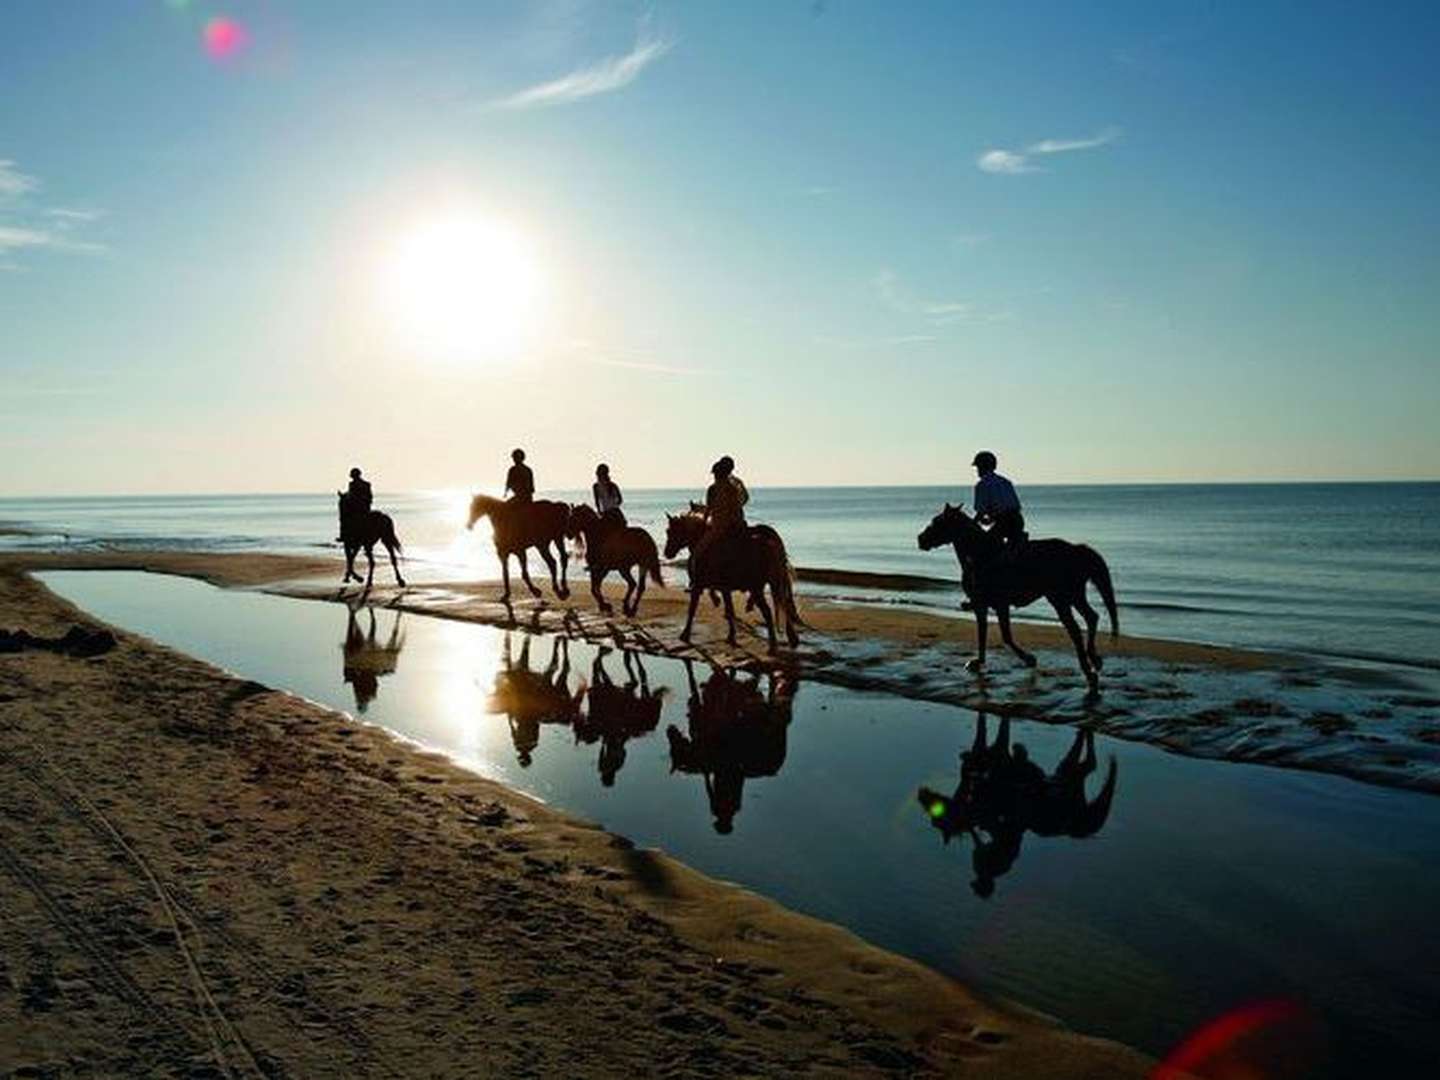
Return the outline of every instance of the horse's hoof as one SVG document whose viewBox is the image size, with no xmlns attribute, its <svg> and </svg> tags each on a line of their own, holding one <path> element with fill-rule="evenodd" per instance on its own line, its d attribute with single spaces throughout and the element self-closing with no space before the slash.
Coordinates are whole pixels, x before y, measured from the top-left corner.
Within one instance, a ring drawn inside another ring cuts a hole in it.
<svg viewBox="0 0 1440 1080">
<path fill-rule="evenodd" d="M 1021 656 L 1022 663 L 1028 668 L 1035 668 L 1038 664 L 1038 660 L 1036 656 L 1032 654 L 1025 654 Z"/>
<path fill-rule="evenodd" d="M 979 672 L 983 670 L 984 666 L 984 661 L 977 658 L 973 658 L 965 664 L 965 670 L 972 672 Z"/>
<path fill-rule="evenodd" d="M 1104 662 L 1103 656 L 1095 655 L 1090 658 L 1091 665 L 1094 670 L 1098 672 L 1103 668 Z"/>
</svg>

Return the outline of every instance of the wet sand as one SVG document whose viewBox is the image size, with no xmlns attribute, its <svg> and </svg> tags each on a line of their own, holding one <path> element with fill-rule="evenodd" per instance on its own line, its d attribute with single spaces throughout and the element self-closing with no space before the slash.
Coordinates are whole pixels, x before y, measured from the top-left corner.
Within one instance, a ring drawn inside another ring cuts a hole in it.
<svg viewBox="0 0 1440 1080">
<path fill-rule="evenodd" d="M 1187 755 L 1320 771 L 1391 786 L 1440 793 L 1440 692 L 1426 671 L 1407 677 L 1392 669 L 1341 667 L 1298 656 L 1102 633 L 1099 648 L 1108 659 L 1099 698 L 1089 696 L 1063 628 L 1043 623 L 1017 624 L 1016 637 L 1039 656 L 1039 668 L 1027 669 L 1006 651 L 992 625 L 988 670 L 981 676 L 965 670 L 964 661 L 975 653 L 973 621 L 904 607 L 800 599 L 805 628 L 800 649 L 771 655 L 755 618 L 745 619 L 737 646 L 727 645 L 722 614 L 703 600 L 692 645 L 679 641 L 687 595 L 674 586 L 681 572 L 667 570 L 670 587 L 648 589 L 638 620 L 597 613 L 582 573 L 574 574 L 570 601 L 557 601 L 544 578 L 540 600 L 531 599 L 517 579 L 511 607 L 500 603 L 498 582 L 422 582 L 397 590 L 386 566 L 379 566 L 367 601 L 408 611 L 491 624 L 566 633 L 657 654 L 711 660 L 730 667 L 788 665 L 807 678 L 1047 722 L 1084 725 L 1119 738 L 1150 743 Z M 330 601 L 358 598 L 359 587 L 339 588 L 340 564 L 331 557 L 128 552 L 0 555 L 0 569 L 144 569 L 196 577 L 220 586 L 258 588 L 300 598 Z M 607 595 L 618 607 L 621 591 L 613 579 Z"/>
<path fill-rule="evenodd" d="M 829 926 L 702 875 L 328 711 L 118 631 L 119 647 L 91 659 L 34 649 L 0 655 L 0 871 L 6 879 L 0 928 L 0 1071 L 145 1075 L 550 1075 L 919 1074 L 991 1076 L 1143 1076 L 1146 1059 L 1116 1044 L 1077 1036 L 1019 1008 L 984 1001 L 954 982 Z M 50 636 L 88 619 L 26 576 L 0 570 L 0 626 Z M 230 565 L 229 581 L 257 584 L 279 567 L 264 560 Z M 175 556 L 167 568 L 205 577 L 215 569 Z"/>
</svg>

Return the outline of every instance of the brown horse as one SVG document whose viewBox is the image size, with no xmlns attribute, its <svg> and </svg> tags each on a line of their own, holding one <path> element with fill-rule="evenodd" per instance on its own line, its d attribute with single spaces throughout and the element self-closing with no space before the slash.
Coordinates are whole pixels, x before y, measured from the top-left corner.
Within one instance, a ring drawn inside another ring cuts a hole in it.
<svg viewBox="0 0 1440 1080">
<path fill-rule="evenodd" d="M 363 581 L 354 570 L 354 559 L 362 546 L 368 561 L 368 575 L 363 579 L 366 590 L 372 585 L 374 568 L 373 547 L 377 542 L 383 542 L 391 561 L 397 582 L 402 588 L 406 584 L 399 570 L 396 555 L 403 550 L 392 520 L 387 514 L 373 509 L 357 514 L 347 513 L 347 495 L 343 492 L 337 492 L 340 523 L 340 534 L 346 557 L 346 567 L 342 583 Z"/>
<path fill-rule="evenodd" d="M 511 555 L 518 557 L 522 578 L 534 598 L 542 593 L 532 582 L 528 573 L 527 548 L 534 547 L 539 551 L 549 569 L 555 594 L 562 599 L 570 597 L 566 576 L 568 556 L 565 546 L 565 529 L 570 513 L 569 504 L 544 500 L 511 502 L 484 495 L 475 495 L 471 502 L 467 529 L 471 529 L 481 517 L 489 516 L 492 522 L 495 547 L 501 563 L 504 586 L 503 600 L 508 601 L 511 594 L 508 560 Z M 552 543 L 559 553 L 559 575 L 557 579 L 556 561 L 549 550 Z"/>
<path fill-rule="evenodd" d="M 684 514 L 667 516 L 666 559 L 673 559 L 682 550 L 692 550 L 690 593 L 686 624 L 680 636 L 682 641 L 689 641 L 700 596 L 705 589 L 722 592 L 728 625 L 727 642 L 736 644 L 736 625 L 731 593 L 737 591 L 749 594 L 750 602 L 759 608 L 766 626 L 770 650 L 777 648 L 776 621 L 783 616 L 789 645 L 793 648 L 798 644 L 797 626 L 802 625 L 794 599 L 791 566 L 782 540 L 774 529 L 765 525 L 750 526 L 741 533 L 716 541 L 700 560 L 693 558 L 693 552 L 707 528 L 705 516 L 693 508 Z M 763 593 L 768 584 L 775 604 L 774 617 Z"/>
<path fill-rule="evenodd" d="M 1098 691 L 1098 673 L 1104 662 L 1094 648 L 1099 616 L 1086 598 L 1087 584 L 1095 583 L 1108 613 L 1112 636 L 1119 634 L 1116 601 L 1106 560 L 1090 547 L 1055 539 L 1026 541 L 1014 552 L 1005 552 L 1001 541 L 957 506 L 947 505 L 918 536 L 918 546 L 926 552 L 946 543 L 952 544 L 962 569 L 961 585 L 973 606 L 977 627 L 977 657 L 966 665 L 971 670 L 981 670 L 986 659 L 987 609 L 994 609 L 1003 639 L 1026 666 L 1034 667 L 1037 659 L 1014 642 L 1010 622 L 1010 608 L 1025 606 L 1042 597 L 1049 601 L 1071 638 L 1081 668 L 1093 693 Z M 1073 612 L 1078 609 L 1085 620 L 1088 633 L 1083 641 Z"/>
<path fill-rule="evenodd" d="M 568 539 L 583 541 L 588 559 L 592 593 L 601 611 L 609 615 L 613 610 L 612 605 L 602 597 L 601 584 L 610 571 L 617 571 L 626 582 L 627 588 L 622 605 L 622 613 L 634 617 L 645 589 L 647 574 L 656 585 L 663 586 L 657 548 L 652 538 L 643 528 L 607 523 L 588 504 L 577 504 L 572 508 L 565 534 Z"/>
</svg>

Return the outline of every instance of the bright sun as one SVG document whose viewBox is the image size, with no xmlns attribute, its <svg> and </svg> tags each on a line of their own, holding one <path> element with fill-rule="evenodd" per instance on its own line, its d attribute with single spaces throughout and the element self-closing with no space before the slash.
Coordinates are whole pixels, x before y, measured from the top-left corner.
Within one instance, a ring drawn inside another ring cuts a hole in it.
<svg viewBox="0 0 1440 1080">
<path fill-rule="evenodd" d="M 542 280 L 538 263 L 526 235 L 504 221 L 474 216 L 456 216 L 422 222 L 400 237 L 383 258 L 378 281 L 379 299 L 403 345 L 438 359 L 461 361 L 497 361 L 516 357 L 538 331 Z"/>
</svg>

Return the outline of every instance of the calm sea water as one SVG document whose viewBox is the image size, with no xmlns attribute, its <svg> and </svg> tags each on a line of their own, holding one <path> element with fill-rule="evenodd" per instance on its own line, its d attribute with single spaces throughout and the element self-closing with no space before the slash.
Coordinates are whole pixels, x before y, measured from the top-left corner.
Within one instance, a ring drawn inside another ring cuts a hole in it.
<svg viewBox="0 0 1440 1080">
<path fill-rule="evenodd" d="M 1058 536 L 1093 545 L 1108 559 L 1117 587 L 1124 630 L 1148 636 L 1300 651 L 1370 661 L 1440 668 L 1440 483 L 1377 484 L 1038 486 L 1021 487 L 1032 536 Z M 0 524 L 28 532 L 0 537 L 0 547 L 136 548 L 153 547 L 311 552 L 329 545 L 336 532 L 333 495 L 262 495 L 0 500 Z M 950 551 L 920 552 L 914 537 L 945 500 L 969 501 L 967 488 L 760 488 L 752 491 L 751 519 L 768 521 L 781 530 L 797 566 L 956 580 L 957 571 Z M 497 574 L 487 525 L 470 534 L 463 529 L 466 492 L 389 493 L 381 491 L 376 504 L 392 514 L 412 560 L 409 575 L 420 581 Z M 662 534 L 665 515 L 699 493 L 686 490 L 630 490 L 625 508 L 632 521 Z M 953 611 L 958 594 L 827 585 L 808 590 L 885 603 L 918 603 Z M 582 492 L 546 493 L 578 501 Z"/>
</svg>

